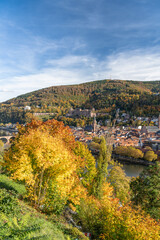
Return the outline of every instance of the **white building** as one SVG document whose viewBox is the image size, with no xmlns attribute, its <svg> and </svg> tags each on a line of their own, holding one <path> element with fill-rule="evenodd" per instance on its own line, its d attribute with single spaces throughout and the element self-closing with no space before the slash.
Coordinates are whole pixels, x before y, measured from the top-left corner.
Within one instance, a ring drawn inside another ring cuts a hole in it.
<svg viewBox="0 0 160 240">
<path fill-rule="evenodd" d="M 30 110 L 31 110 L 31 107 L 29 106 L 25 106 L 24 109 L 25 111 Z"/>
</svg>

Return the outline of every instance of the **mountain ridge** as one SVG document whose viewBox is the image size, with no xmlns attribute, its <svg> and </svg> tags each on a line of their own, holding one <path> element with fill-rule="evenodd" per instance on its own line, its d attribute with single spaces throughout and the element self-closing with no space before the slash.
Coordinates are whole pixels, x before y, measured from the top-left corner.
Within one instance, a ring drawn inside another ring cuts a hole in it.
<svg viewBox="0 0 160 240">
<path fill-rule="evenodd" d="M 46 88 L 41 89 L 27 93 L 11 99 L 0 104 L 0 118 L 4 117 L 3 113 L 12 115 L 23 110 L 25 106 L 31 106 L 31 112 L 59 112 L 63 109 L 63 114 L 72 107 L 73 108 L 85 108 L 90 109 L 94 108 L 98 111 L 103 111 L 114 115 L 117 108 L 124 112 L 128 112 L 132 115 L 141 116 L 158 116 L 160 111 L 160 81 L 144 81 L 122 80 L 115 80 L 106 79 L 102 80 L 93 81 L 74 85 L 69 85 L 53 86 Z"/>
<path fill-rule="evenodd" d="M 141 84 L 151 84 L 155 85 L 155 83 L 158 83 L 159 87 L 159 92 L 160 90 L 160 80 L 143 81 L 131 80 L 123 80 L 115 79 L 113 80 L 109 79 L 106 79 L 102 80 L 96 80 L 83 83 L 76 84 L 62 85 L 52 86 L 40 89 L 35 90 L 24 94 L 18 95 L 18 96 L 7 100 L 1 103 L 7 103 L 9 101 L 26 96 L 36 93 L 40 91 L 47 90 L 53 88 L 69 88 L 82 86 L 87 85 L 93 85 L 98 84 L 98 85 L 102 83 L 114 83 L 121 82 L 125 83 L 125 82 L 129 83 L 133 83 L 133 85 L 138 84 L 136 83 Z"/>
</svg>

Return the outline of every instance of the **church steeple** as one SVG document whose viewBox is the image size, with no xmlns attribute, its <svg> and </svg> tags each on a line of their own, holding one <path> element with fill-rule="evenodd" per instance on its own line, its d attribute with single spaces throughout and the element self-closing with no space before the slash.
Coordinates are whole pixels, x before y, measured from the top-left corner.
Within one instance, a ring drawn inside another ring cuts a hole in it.
<svg viewBox="0 0 160 240">
<path fill-rule="evenodd" d="M 93 127 L 93 132 L 95 133 L 97 129 L 97 127 L 96 116 L 94 114 Z"/>
</svg>

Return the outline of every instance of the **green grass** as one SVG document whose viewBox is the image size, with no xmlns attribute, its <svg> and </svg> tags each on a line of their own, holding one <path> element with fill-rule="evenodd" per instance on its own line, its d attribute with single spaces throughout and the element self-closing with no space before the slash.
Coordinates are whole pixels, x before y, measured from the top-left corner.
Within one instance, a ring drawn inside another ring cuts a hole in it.
<svg viewBox="0 0 160 240">
<path fill-rule="evenodd" d="M 12 214 L 8 214 L 8 212 L 4 212 L 0 211 L 0 239 L 15 239 L 19 240 L 26 239 L 36 239 L 59 240 L 76 240 L 74 239 L 83 240 L 89 239 L 82 234 L 79 230 L 66 223 L 64 218 L 53 215 L 54 216 L 49 216 L 40 213 L 33 208 L 22 201 L 18 200 L 18 204 L 16 207 L 14 204 L 14 208 L 19 208 L 18 213 L 16 209 L 12 209 Z M 9 237 L 12 236 L 12 238 Z"/>
<path fill-rule="evenodd" d="M 19 196 L 23 196 L 26 192 L 25 185 L 17 183 L 12 180 L 5 175 L 0 173 L 0 239 L 4 240 L 9 239 L 17 240 L 30 239 L 36 239 L 59 240 L 73 240 L 77 239 L 80 240 L 87 240 L 88 238 L 84 236 L 82 232 L 68 224 L 65 219 L 61 216 L 52 215 L 48 216 L 39 212 L 27 203 L 23 201 L 18 199 Z"/>
<path fill-rule="evenodd" d="M 23 195 L 26 193 L 26 190 L 24 185 L 19 183 L 14 182 L 14 181 L 5 175 L 4 174 L 0 174 L 0 189 L 5 188 L 7 190 L 11 190 L 15 192 L 16 194 Z"/>
<path fill-rule="evenodd" d="M 16 239 L 20 240 L 25 239 L 34 239 L 63 240 L 67 240 L 68 235 L 64 234 L 62 230 L 57 228 L 56 224 L 52 224 L 54 223 L 48 221 L 41 217 L 33 216 L 31 215 L 34 215 L 30 213 L 26 214 L 20 214 L 20 213 L 16 216 L 8 216 L 5 214 L 0 213 L 0 239 Z M 72 239 L 73 238 L 68 238 L 68 239 Z"/>
</svg>

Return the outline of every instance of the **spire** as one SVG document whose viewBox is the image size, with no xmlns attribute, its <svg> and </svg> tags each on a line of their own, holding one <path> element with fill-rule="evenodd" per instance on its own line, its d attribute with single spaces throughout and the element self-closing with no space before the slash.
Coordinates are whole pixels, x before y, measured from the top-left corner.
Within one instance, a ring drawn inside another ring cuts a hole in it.
<svg viewBox="0 0 160 240">
<path fill-rule="evenodd" d="M 93 131 L 95 134 L 97 127 L 96 116 L 94 114 L 93 127 Z"/>
</svg>

